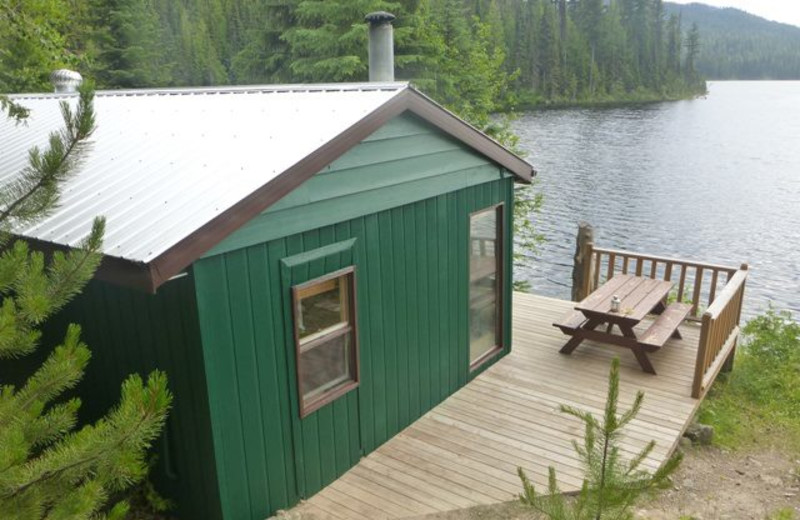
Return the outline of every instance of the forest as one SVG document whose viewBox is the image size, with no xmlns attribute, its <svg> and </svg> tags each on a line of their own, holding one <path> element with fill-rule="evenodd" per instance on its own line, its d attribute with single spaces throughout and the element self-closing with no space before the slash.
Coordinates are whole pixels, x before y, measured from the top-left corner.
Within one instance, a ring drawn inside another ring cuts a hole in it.
<svg viewBox="0 0 800 520">
<path fill-rule="evenodd" d="M 767 20 L 733 8 L 717 8 L 700 4 L 681 5 L 666 3 L 667 13 L 679 15 L 684 23 L 696 23 L 703 35 L 702 43 L 696 62 L 697 70 L 710 79 L 729 79 L 752 80 L 770 79 L 783 80 L 800 79 L 800 27 Z"/>
<path fill-rule="evenodd" d="M 680 98 L 705 92 L 705 83 L 695 68 L 701 40 L 697 27 L 687 27 L 676 14 L 667 15 L 662 0 L 96 0 L 0 0 L 0 92 L 49 91 L 48 72 L 61 67 L 70 67 L 93 79 L 100 88 L 123 88 L 273 83 L 362 81 L 367 78 L 365 14 L 379 9 L 395 13 L 397 78 L 413 81 L 428 94 L 467 117 L 505 108 L 549 104 Z"/>
</svg>

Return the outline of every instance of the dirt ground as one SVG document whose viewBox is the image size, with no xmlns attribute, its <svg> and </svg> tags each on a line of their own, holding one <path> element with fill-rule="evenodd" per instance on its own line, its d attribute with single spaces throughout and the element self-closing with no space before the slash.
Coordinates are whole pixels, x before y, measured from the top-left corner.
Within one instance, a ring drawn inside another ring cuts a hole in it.
<svg viewBox="0 0 800 520">
<path fill-rule="evenodd" d="M 673 479 L 673 487 L 660 493 L 655 499 L 643 502 L 636 510 L 636 519 L 669 520 L 725 520 L 763 520 L 782 510 L 794 510 L 794 516 L 800 520 L 800 458 L 788 457 L 775 451 L 761 451 L 746 453 L 728 453 L 715 448 L 688 448 L 682 465 Z M 493 519 L 516 520 L 537 520 L 541 518 L 515 503 L 509 503 L 504 505 L 481 507 L 422 517 L 426 520 L 484 520 Z M 781 515 L 781 520 L 794 517 Z"/>
</svg>

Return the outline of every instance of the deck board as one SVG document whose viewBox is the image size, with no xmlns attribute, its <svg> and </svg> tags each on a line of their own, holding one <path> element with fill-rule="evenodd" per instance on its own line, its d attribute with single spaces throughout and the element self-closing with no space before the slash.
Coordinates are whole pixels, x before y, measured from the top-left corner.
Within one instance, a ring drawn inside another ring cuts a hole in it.
<svg viewBox="0 0 800 520">
<path fill-rule="evenodd" d="M 513 310 L 513 352 L 378 449 L 329 486 L 294 509 L 308 518 L 402 518 L 512 500 L 521 489 L 515 468 L 522 466 L 538 487 L 546 484 L 548 466 L 556 467 L 562 491 L 578 491 L 581 481 L 581 467 L 570 442 L 582 439 L 583 423 L 558 411 L 559 404 L 566 404 L 600 414 L 605 402 L 608 372 L 613 355 L 621 356 L 620 408 L 630 406 L 638 389 L 646 392 L 641 414 L 627 426 L 622 439 L 622 452 L 628 456 L 641 450 L 652 439 L 658 444 L 643 465 L 653 470 L 663 463 L 674 449 L 701 401 L 689 397 L 700 328 L 692 324 L 681 325 L 682 340 L 670 339 L 665 347 L 649 356 L 659 375 L 643 373 L 630 350 L 586 341 L 569 357 L 557 352 L 568 338 L 551 325 L 574 305 L 570 302 L 515 292 Z M 647 328 L 647 320 L 638 329 Z"/>
</svg>

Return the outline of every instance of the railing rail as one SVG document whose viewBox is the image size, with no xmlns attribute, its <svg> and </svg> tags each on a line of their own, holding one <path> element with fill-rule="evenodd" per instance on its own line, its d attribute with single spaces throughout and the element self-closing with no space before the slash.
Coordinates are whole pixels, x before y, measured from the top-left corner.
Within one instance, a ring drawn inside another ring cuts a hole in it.
<svg viewBox="0 0 800 520">
<path fill-rule="evenodd" d="M 604 282 L 619 273 L 660 279 L 676 282 L 676 292 L 671 296 L 678 301 L 691 304 L 692 308 L 687 320 L 700 321 L 703 309 L 712 305 L 721 289 L 729 283 L 738 269 L 731 266 L 674 258 L 596 247 L 590 243 L 587 247 L 587 258 L 591 258 L 591 262 L 584 262 L 583 294 L 587 295 Z"/>
<path fill-rule="evenodd" d="M 692 305 L 687 321 L 701 322 L 701 328 L 691 396 L 700 399 L 719 373 L 733 357 L 740 331 L 739 326 L 748 267 L 745 263 L 739 268 L 731 266 L 596 247 L 591 241 L 581 239 L 580 231 L 575 261 L 573 297 L 576 301 L 585 298 L 603 283 L 617 274 L 631 274 L 674 282 L 675 289 L 671 297 L 678 301 Z"/>
<path fill-rule="evenodd" d="M 699 398 L 704 394 L 735 350 L 740 331 L 739 327 L 746 279 L 748 272 L 748 267 L 745 263 L 732 277 L 718 297 L 703 314 L 701 331 L 695 366 L 695 371 L 692 390 L 692 397 Z"/>
</svg>

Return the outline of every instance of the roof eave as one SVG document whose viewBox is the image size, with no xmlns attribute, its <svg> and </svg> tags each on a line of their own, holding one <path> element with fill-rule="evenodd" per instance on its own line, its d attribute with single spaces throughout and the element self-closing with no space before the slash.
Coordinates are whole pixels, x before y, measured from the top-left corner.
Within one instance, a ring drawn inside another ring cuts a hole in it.
<svg viewBox="0 0 800 520">
<path fill-rule="evenodd" d="M 514 174 L 519 182 L 530 183 L 535 173 L 531 165 L 497 142 L 412 87 L 406 85 L 393 97 L 337 136 L 267 183 L 190 234 L 150 261 L 145 263 L 106 255 L 96 275 L 102 280 L 154 293 L 157 288 L 185 269 L 209 250 L 253 218 L 281 199 L 393 118 L 408 111 L 479 152 Z M 26 240 L 36 248 L 46 250 L 66 250 L 68 247 L 30 239 Z"/>
</svg>

